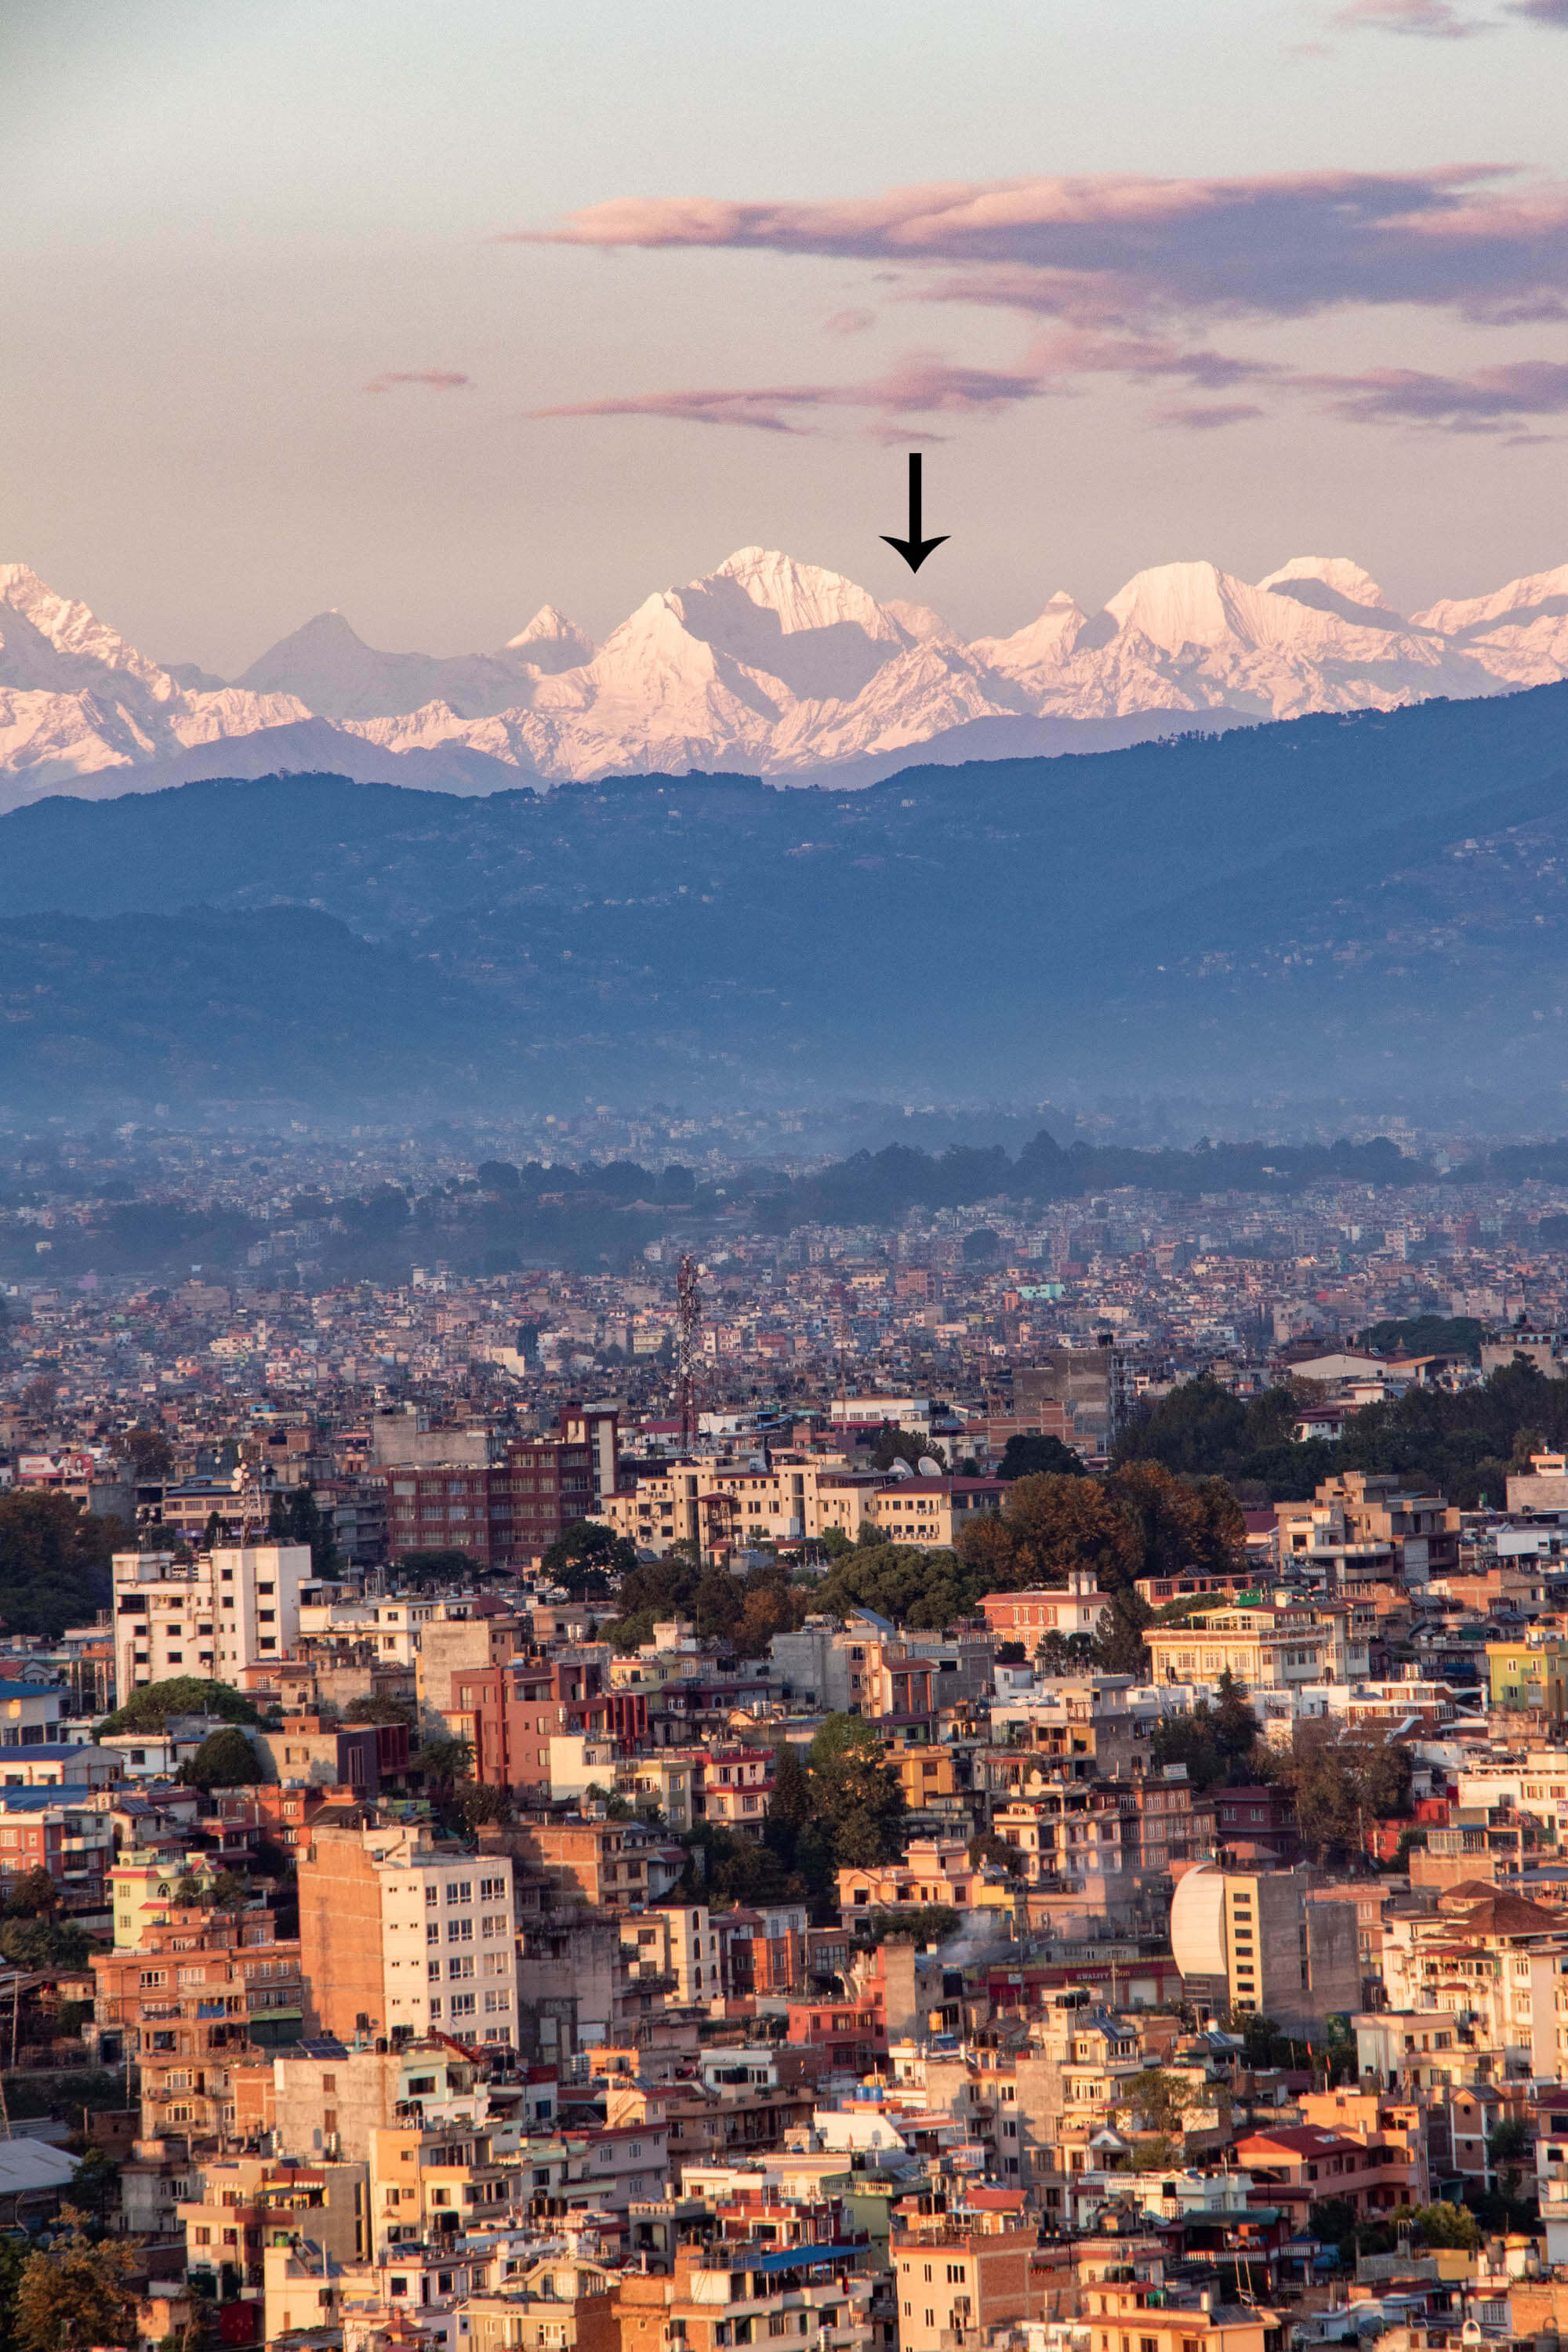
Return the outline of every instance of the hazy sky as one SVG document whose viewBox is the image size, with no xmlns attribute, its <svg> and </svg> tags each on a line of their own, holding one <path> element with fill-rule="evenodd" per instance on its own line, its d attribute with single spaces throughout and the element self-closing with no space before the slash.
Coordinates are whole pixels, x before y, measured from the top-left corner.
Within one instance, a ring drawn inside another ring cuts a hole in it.
<svg viewBox="0 0 1568 2352">
<path fill-rule="evenodd" d="M 1405 609 L 1568 561 L 1568 196 L 1561 182 L 1568 0 L 53 0 L 0 10 L 8 226 L 0 410 L 7 491 L 0 551 L 84 599 L 152 654 L 233 672 L 310 613 L 336 604 L 374 644 L 444 652 L 501 643 L 547 599 L 601 635 L 645 595 L 760 541 L 846 572 L 882 596 L 910 593 L 909 576 L 878 535 L 902 528 L 904 450 L 926 445 L 927 529 L 952 535 L 920 576 L 918 593 L 970 634 L 1017 627 L 1060 585 L 1092 608 L 1142 564 L 1205 554 L 1251 578 L 1300 553 L 1355 555 Z"/>
</svg>

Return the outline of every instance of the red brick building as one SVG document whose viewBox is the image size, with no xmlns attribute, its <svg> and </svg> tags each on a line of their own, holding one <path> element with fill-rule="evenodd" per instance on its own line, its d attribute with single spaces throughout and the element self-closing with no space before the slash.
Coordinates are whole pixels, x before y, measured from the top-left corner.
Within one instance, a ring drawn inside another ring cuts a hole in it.
<svg viewBox="0 0 1568 2352">
<path fill-rule="evenodd" d="M 609 1690 L 607 1664 L 596 1651 L 590 1654 L 567 1650 L 548 1657 L 533 1657 L 483 1668 L 453 1670 L 447 1717 L 457 1733 L 472 1744 L 475 1777 L 485 1785 L 509 1789 L 548 1787 L 550 1780 L 549 1740 L 552 1734 L 622 1735 L 613 1696 Z"/>
<path fill-rule="evenodd" d="M 480 1565 L 514 1569 L 535 1563 L 567 1527 L 587 1517 L 596 1507 L 608 1461 L 612 1490 L 618 1423 L 616 1415 L 567 1407 L 556 1434 L 510 1441 L 502 1461 L 486 1466 L 391 1465 L 381 1473 L 386 1490 L 388 1542 L 394 1559 L 415 1549 L 462 1549 Z"/>
</svg>

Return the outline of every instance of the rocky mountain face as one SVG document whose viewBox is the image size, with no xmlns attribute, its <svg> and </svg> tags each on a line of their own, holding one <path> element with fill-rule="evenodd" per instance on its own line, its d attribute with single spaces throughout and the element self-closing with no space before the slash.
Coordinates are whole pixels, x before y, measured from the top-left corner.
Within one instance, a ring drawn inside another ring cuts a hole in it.
<svg viewBox="0 0 1568 2352">
<path fill-rule="evenodd" d="M 1366 572 L 1347 558 L 1296 558 L 1254 584 L 1197 562 L 1142 571 L 1093 615 L 1059 591 L 1015 635 L 964 643 L 923 604 L 878 602 L 848 579 L 773 551 L 748 547 L 701 579 L 650 595 L 600 646 L 549 605 L 497 652 L 445 657 L 385 653 L 364 645 L 340 613 L 317 614 L 225 686 L 188 665 L 163 667 L 22 564 L 0 566 L 0 810 L 59 792 L 96 798 L 216 774 L 309 766 L 468 793 L 641 772 L 729 770 L 838 784 L 868 781 L 927 745 L 945 762 L 1016 741 L 1018 749 L 1065 748 L 1079 728 L 1084 747 L 1142 734 L 1492 695 L 1568 676 L 1568 566 L 1402 618 Z"/>
</svg>

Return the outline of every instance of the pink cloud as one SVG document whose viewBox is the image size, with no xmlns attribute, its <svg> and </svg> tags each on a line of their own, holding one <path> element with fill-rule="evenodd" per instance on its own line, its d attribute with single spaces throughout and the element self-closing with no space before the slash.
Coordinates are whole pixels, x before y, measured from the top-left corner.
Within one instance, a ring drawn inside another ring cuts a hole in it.
<svg viewBox="0 0 1568 2352">
<path fill-rule="evenodd" d="M 1510 168 L 1472 164 L 1391 173 L 1288 173 L 1241 179 L 1047 178 L 985 184 L 950 183 L 893 190 L 877 197 L 809 203 L 627 198 L 584 210 L 552 230 L 518 232 L 520 241 L 650 249 L 695 247 L 854 259 L 917 272 L 917 295 L 1002 306 L 1089 324 L 1144 324 L 1162 317 L 1299 317 L 1340 305 L 1408 303 L 1465 309 L 1568 294 L 1568 188 L 1559 184 L 1512 186 Z"/>
<path fill-rule="evenodd" d="M 438 390 L 473 389 L 471 379 L 465 373 L 429 371 L 426 372 L 400 372 L 383 373 L 362 387 L 366 393 L 382 394 L 398 386 L 418 386 Z"/>
<path fill-rule="evenodd" d="M 1004 409 L 1059 389 L 1040 369 L 1002 371 L 953 365 L 937 353 L 911 353 L 879 377 L 859 383 L 811 384 L 716 390 L 683 390 L 609 397 L 559 404 L 529 412 L 532 417 L 656 416 L 688 423 L 742 425 L 773 432 L 803 432 L 815 428 L 804 420 L 811 412 L 838 409 L 871 412 L 885 425 L 918 415 L 977 415 Z"/>
<path fill-rule="evenodd" d="M 1429 38 L 1459 39 L 1497 29 L 1495 23 L 1462 15 L 1450 0 L 1352 0 L 1334 16 L 1333 22 L 1341 30 L 1377 29 Z"/>
<path fill-rule="evenodd" d="M 865 331 L 876 323 L 876 313 L 867 309 L 849 308 L 834 312 L 824 322 L 824 331 L 842 335 L 848 335 Z"/>
<path fill-rule="evenodd" d="M 1568 363 L 1526 361 L 1484 367 L 1460 377 L 1407 369 L 1373 369 L 1355 375 L 1304 377 L 1298 380 L 1301 389 L 1323 395 L 1329 411 L 1356 422 L 1423 424 L 1451 431 L 1502 431 L 1505 420 L 1568 413 Z"/>
</svg>

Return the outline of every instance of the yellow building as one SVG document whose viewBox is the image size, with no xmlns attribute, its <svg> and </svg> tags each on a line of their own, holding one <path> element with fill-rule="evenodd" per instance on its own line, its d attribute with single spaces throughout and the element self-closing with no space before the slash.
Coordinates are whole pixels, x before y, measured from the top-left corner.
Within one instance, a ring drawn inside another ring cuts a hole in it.
<svg viewBox="0 0 1568 2352">
<path fill-rule="evenodd" d="M 1491 1706 L 1532 1709 L 1559 1721 L 1568 1715 L 1568 1643 L 1560 1640 L 1518 1641 L 1486 1644 Z"/>
</svg>

